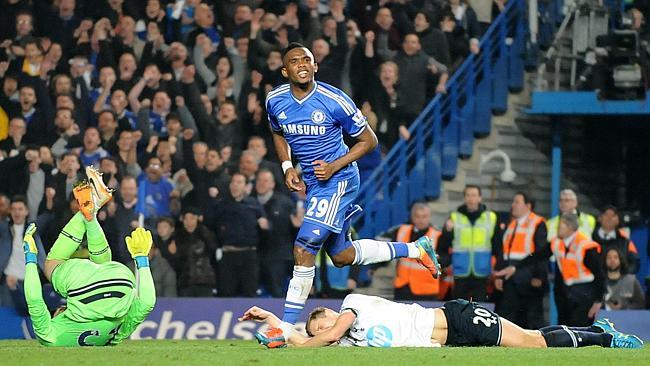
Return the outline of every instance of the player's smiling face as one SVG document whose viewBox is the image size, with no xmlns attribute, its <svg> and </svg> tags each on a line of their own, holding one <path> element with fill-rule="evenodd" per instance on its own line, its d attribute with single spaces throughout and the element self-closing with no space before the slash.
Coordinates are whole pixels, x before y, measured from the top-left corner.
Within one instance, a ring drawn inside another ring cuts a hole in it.
<svg viewBox="0 0 650 366">
<path fill-rule="evenodd" d="M 302 47 L 300 48 L 295 48 L 289 51 L 285 56 L 283 63 L 282 74 L 293 84 L 297 84 L 303 86 L 305 86 L 314 81 L 314 75 L 317 70 L 317 64 L 315 63 L 313 54 L 306 48 Z"/>
</svg>

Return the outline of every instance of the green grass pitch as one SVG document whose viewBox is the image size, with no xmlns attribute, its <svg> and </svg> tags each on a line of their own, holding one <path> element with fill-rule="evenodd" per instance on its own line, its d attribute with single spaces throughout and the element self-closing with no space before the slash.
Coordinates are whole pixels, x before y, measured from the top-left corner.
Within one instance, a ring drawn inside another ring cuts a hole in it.
<svg viewBox="0 0 650 366">
<path fill-rule="evenodd" d="M 145 365 L 149 366 L 170 365 L 264 365 L 296 366 L 301 365 L 326 365 L 333 366 L 428 365 L 461 366 L 494 365 L 498 366 L 517 365 L 529 366 L 538 365 L 561 366 L 596 365 L 650 365 L 650 346 L 640 350 L 608 349 L 593 347 L 577 349 L 546 349 L 542 350 L 494 348 L 444 348 L 429 349 L 399 348 L 387 349 L 330 347 L 318 349 L 284 349 L 266 350 L 253 341 L 186 341 L 156 340 L 152 341 L 129 341 L 116 347 L 44 348 L 35 341 L 0 341 L 0 365 L 94 365 Z"/>
</svg>

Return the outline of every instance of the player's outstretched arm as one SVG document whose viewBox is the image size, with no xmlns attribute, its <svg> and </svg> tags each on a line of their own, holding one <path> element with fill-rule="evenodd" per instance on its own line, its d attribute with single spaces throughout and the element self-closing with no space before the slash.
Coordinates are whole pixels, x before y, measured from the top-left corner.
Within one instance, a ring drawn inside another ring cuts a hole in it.
<svg viewBox="0 0 650 366">
<path fill-rule="evenodd" d="M 132 232 L 131 236 L 127 236 L 125 240 L 129 251 L 136 264 L 138 275 L 138 282 L 136 286 L 138 293 L 125 318 L 116 336 L 110 343 L 115 345 L 120 343 L 131 335 L 138 325 L 142 323 L 153 309 L 155 305 L 156 299 L 155 287 L 149 266 L 148 255 L 152 245 L 152 236 L 150 231 L 142 228 L 137 228 Z"/>
<path fill-rule="evenodd" d="M 238 318 L 239 322 L 244 321 L 252 320 L 258 322 L 263 322 L 273 328 L 277 328 L 281 325 L 281 320 L 274 314 L 261 308 L 254 306 L 247 310 L 242 316 Z M 292 332 L 288 340 L 289 344 L 294 345 L 304 343 L 308 338 L 302 335 L 297 332 Z"/>
<path fill-rule="evenodd" d="M 352 311 L 347 311 L 340 314 L 333 326 L 325 331 L 310 338 L 306 338 L 301 342 L 290 342 L 297 347 L 322 347 L 329 346 L 339 341 L 349 330 L 356 318 L 356 316 Z"/>
<path fill-rule="evenodd" d="M 45 303 L 42 296 L 42 288 L 38 271 L 37 258 L 38 250 L 35 242 L 33 236 L 36 230 L 36 225 L 32 223 L 27 228 L 23 240 L 23 246 L 25 257 L 26 266 L 25 271 L 24 287 L 25 297 L 30 317 L 32 321 L 34 332 L 41 343 L 53 343 L 52 334 L 51 316 Z"/>
</svg>

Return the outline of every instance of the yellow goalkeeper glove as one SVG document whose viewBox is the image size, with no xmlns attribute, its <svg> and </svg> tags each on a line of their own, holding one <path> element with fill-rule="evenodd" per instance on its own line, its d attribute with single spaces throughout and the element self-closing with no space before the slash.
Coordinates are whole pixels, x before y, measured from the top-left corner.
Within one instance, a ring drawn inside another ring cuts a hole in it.
<svg viewBox="0 0 650 366">
<path fill-rule="evenodd" d="M 24 234 L 23 241 L 23 248 L 25 256 L 25 260 L 26 264 L 29 263 L 37 263 L 37 256 L 38 250 L 35 242 L 33 236 L 36 231 L 36 225 L 32 222 L 26 229 Z"/>
<path fill-rule="evenodd" d="M 136 262 L 138 268 L 147 267 L 149 266 L 148 259 L 148 255 L 153 243 L 151 231 L 141 228 L 136 228 L 131 234 L 131 236 L 127 236 L 125 239 L 128 250 L 133 258 Z"/>
</svg>

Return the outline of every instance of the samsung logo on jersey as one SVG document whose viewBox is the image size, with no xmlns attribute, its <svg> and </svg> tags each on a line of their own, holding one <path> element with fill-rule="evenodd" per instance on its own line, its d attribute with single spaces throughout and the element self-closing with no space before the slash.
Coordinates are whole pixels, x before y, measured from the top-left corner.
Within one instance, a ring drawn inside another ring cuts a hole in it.
<svg viewBox="0 0 650 366">
<path fill-rule="evenodd" d="M 324 135 L 326 131 L 326 127 L 324 126 L 305 125 L 299 124 L 290 124 L 286 125 L 282 125 L 283 132 L 286 134 L 291 134 L 312 135 Z"/>
</svg>

